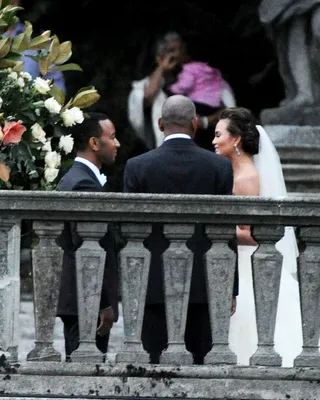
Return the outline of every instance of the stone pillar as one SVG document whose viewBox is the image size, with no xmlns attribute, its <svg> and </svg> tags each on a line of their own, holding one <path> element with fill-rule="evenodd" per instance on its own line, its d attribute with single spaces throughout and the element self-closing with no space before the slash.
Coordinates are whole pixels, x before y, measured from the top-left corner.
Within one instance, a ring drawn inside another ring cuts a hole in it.
<svg viewBox="0 0 320 400">
<path fill-rule="evenodd" d="M 140 364 L 149 363 L 149 354 L 143 350 L 141 336 L 149 274 L 150 262 L 150 252 L 144 247 L 143 242 L 151 233 L 151 224 L 122 224 L 121 229 L 123 235 L 127 240 L 127 245 L 121 252 L 121 278 L 122 300 L 124 328 L 124 345 L 122 351 L 116 355 L 116 362 L 122 362 Z"/>
<path fill-rule="evenodd" d="M 63 226 L 61 222 L 37 221 L 33 221 L 33 228 L 39 239 L 37 246 L 32 250 L 33 270 L 34 308 L 35 320 L 35 333 L 36 339 L 35 344 L 35 348 L 28 353 L 27 357 L 27 361 L 61 361 L 61 354 L 53 348 L 53 336 L 61 276 L 63 252 L 56 243 L 56 239 L 61 232 Z"/>
<path fill-rule="evenodd" d="M 193 261 L 193 254 L 187 247 L 185 243 L 192 235 L 194 231 L 194 226 L 185 224 L 164 224 L 164 234 L 166 238 L 170 240 L 170 245 L 163 255 L 164 276 L 166 315 L 168 338 L 168 347 L 162 354 L 160 358 L 160 363 L 180 365 L 192 364 L 193 360 L 192 354 L 186 350 L 184 339 L 187 316 L 191 280 Z"/>
<path fill-rule="evenodd" d="M 104 355 L 96 346 L 96 337 L 97 323 L 99 312 L 103 279 L 105 267 L 106 253 L 104 249 L 100 247 L 99 240 L 105 235 L 107 228 L 107 223 L 82 222 L 77 224 L 77 231 L 83 240 L 81 247 L 76 252 L 77 290 L 77 298 L 79 325 L 79 347 L 71 355 L 72 361 L 87 362 L 104 362 Z"/>
<path fill-rule="evenodd" d="M 298 259 L 298 276 L 300 287 L 300 294 L 303 340 L 303 349 L 300 355 L 295 359 L 294 364 L 297 367 L 320 367 L 319 339 L 320 335 L 320 227 L 308 227 L 302 228 L 298 231 L 299 238 L 306 244 L 305 250 L 300 255 Z"/>
<path fill-rule="evenodd" d="M 206 254 L 206 266 L 207 288 L 212 337 L 213 346 L 211 350 L 205 358 L 205 364 L 236 364 L 236 355 L 230 350 L 228 340 L 232 302 L 236 260 L 236 254 L 228 245 L 229 240 L 236 238 L 236 226 L 220 225 L 208 225 L 206 228 L 207 237 L 212 241 L 212 246 Z"/>
<path fill-rule="evenodd" d="M 255 302 L 256 316 L 258 339 L 258 347 L 256 351 L 250 358 L 250 365 L 271 366 L 281 366 L 282 362 L 282 358 L 274 349 L 274 336 L 281 276 L 282 264 L 282 254 L 276 250 L 275 244 L 284 236 L 284 226 L 270 226 L 257 226 L 253 227 L 253 235 L 259 246 L 252 257 L 253 277 L 253 282 Z"/>
<path fill-rule="evenodd" d="M 9 362 L 16 362 L 18 358 L 19 330 L 20 291 L 20 243 L 21 237 L 20 224 L 19 220 L 1 217 L 0 222 L 0 355 L 4 354 L 7 358 Z"/>
</svg>

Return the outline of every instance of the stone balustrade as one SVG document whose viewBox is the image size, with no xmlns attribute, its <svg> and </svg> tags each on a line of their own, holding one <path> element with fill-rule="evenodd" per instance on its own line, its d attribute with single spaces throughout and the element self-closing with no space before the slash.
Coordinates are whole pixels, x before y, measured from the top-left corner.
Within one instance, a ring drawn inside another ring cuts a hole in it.
<svg viewBox="0 0 320 400">
<path fill-rule="evenodd" d="M 27 361 L 18 367 L 0 366 L 14 372 L 9 382 L 0 383 L 0 393 L 18 393 L 26 398 L 30 394 L 45 395 L 43 391 L 34 392 L 30 389 L 17 389 L 17 380 L 25 381 L 29 375 L 49 375 L 55 378 L 77 375 L 92 376 L 95 367 L 97 375 L 106 377 L 120 388 L 118 392 L 102 391 L 105 395 L 156 397 L 158 384 L 146 386 L 140 382 L 143 392 L 128 390 L 126 381 L 119 381 L 119 377 L 162 378 L 158 368 L 171 379 L 177 378 L 177 386 L 173 391 L 167 390 L 165 397 L 183 397 L 224 398 L 229 392 L 222 390 L 221 371 L 227 371 L 223 377 L 236 383 L 232 390 L 235 399 L 320 398 L 320 385 L 310 388 L 310 374 L 300 371 L 316 370 L 320 375 L 320 355 L 318 346 L 320 331 L 320 200 L 316 198 L 280 198 L 274 199 L 250 197 L 175 195 L 142 195 L 107 193 L 29 192 L 1 191 L 0 199 L 0 347 L 11 363 L 17 362 L 18 347 L 20 220 L 33 220 L 33 230 L 38 240 L 32 251 L 33 269 L 36 340 L 34 349 L 27 355 Z M 235 254 L 227 243 L 235 236 L 236 225 L 250 224 L 259 247 L 254 253 L 252 265 L 254 281 L 258 337 L 258 348 L 250 360 L 250 367 L 238 367 L 236 357 L 228 345 L 228 338 L 235 260 Z M 281 368 L 281 357 L 275 352 L 273 344 L 281 273 L 282 257 L 274 245 L 283 235 L 285 226 L 296 226 L 300 251 L 298 266 L 303 334 L 303 349 L 296 359 L 292 369 Z M 105 252 L 98 243 L 106 232 L 108 223 L 119 222 L 126 245 L 120 253 L 121 267 L 121 290 L 124 324 L 124 342 L 122 350 L 117 354 L 115 366 L 102 362 L 103 356 L 95 345 L 95 334 L 105 257 Z M 83 241 L 76 254 L 80 341 L 80 346 L 72 355 L 73 363 L 64 363 L 60 355 L 53 347 L 53 333 L 62 261 L 62 251 L 55 243 L 65 221 L 77 222 L 77 231 Z M 192 358 L 185 348 L 184 333 L 192 273 L 193 254 L 186 245 L 197 224 L 203 224 L 210 245 L 206 255 L 206 276 L 213 347 L 206 357 L 204 367 L 192 366 Z M 141 334 L 150 262 L 150 252 L 144 245 L 145 239 L 150 235 L 153 223 L 162 223 L 164 235 L 170 246 L 163 252 L 164 270 L 164 287 L 169 348 L 162 355 L 159 367 L 148 366 L 148 355 L 141 345 Z M 69 381 L 70 390 L 56 391 L 52 382 L 46 381 L 50 392 L 62 396 L 76 396 Z M 238 390 L 242 377 L 241 368 L 246 368 L 245 383 L 252 397 Z M 257 379 L 277 383 L 278 387 L 271 390 L 265 382 L 261 383 L 266 397 L 260 393 Z M 200 378 L 198 397 L 190 386 L 192 381 Z M 216 389 L 211 388 L 206 379 L 217 380 Z M 181 391 L 180 381 L 187 378 L 186 391 Z M 301 376 L 292 387 L 287 381 L 296 379 L 299 371 Z M 261 368 L 266 372 L 264 378 L 259 375 Z M 133 381 L 131 389 L 139 386 L 137 381 Z M 299 397 L 302 393 L 310 393 L 310 397 Z M 289 397 L 276 397 L 283 394 L 285 389 Z M 90 377 L 90 387 L 97 386 Z M 288 370 L 285 376 L 280 370 Z"/>
</svg>

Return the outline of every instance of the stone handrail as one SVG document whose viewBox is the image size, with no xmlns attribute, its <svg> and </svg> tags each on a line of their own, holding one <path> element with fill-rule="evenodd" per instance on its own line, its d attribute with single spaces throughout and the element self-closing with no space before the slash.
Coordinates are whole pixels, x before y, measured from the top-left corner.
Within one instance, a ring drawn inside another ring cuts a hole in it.
<svg viewBox="0 0 320 400">
<path fill-rule="evenodd" d="M 271 198 L 240 196 L 183 195 L 143 194 L 97 193 L 71 192 L 4 191 L 0 191 L 0 216 L 20 219 L 43 220 L 111 222 L 112 221 L 123 222 L 162 222 L 213 223 L 222 222 L 226 224 L 239 224 L 244 222 L 252 224 L 267 225 L 279 224 L 285 226 L 316 226 L 320 225 L 320 198 L 287 197 Z"/>
<path fill-rule="evenodd" d="M 17 360 L 17 339 L 19 300 L 19 278 L 20 220 L 33 220 L 33 229 L 39 240 L 38 244 L 33 250 L 33 268 L 36 329 L 36 346 L 27 356 L 30 361 L 60 361 L 62 356 L 52 347 L 53 329 L 61 270 L 62 250 L 54 243 L 62 228 L 62 221 L 78 221 L 78 232 L 83 239 L 83 244 L 76 253 L 77 267 L 78 304 L 80 312 L 80 345 L 74 356 L 74 360 L 101 362 L 102 356 L 94 346 L 94 319 L 88 310 L 98 310 L 105 255 L 98 243 L 110 222 L 119 222 L 127 245 L 121 252 L 122 294 L 124 316 L 125 340 L 123 351 L 117 355 L 117 362 L 146 364 L 149 358 L 142 348 L 140 338 L 150 259 L 149 251 L 143 246 L 143 241 L 151 231 L 151 223 L 158 222 L 164 223 L 164 234 L 171 244 L 163 254 L 165 266 L 165 289 L 169 347 L 160 361 L 168 365 L 191 364 L 190 356 L 184 348 L 183 336 L 190 285 L 192 262 L 192 255 L 185 244 L 192 234 L 195 224 L 201 223 L 206 226 L 206 233 L 212 245 L 206 254 L 208 293 L 211 320 L 218 321 L 210 327 L 213 334 L 213 347 L 204 361 L 208 364 L 233 364 L 237 361 L 228 346 L 228 327 L 234 270 L 234 252 L 226 245 L 235 234 L 235 225 L 250 224 L 253 228 L 253 234 L 261 246 L 252 257 L 255 276 L 258 337 L 258 350 L 251 358 L 251 366 L 281 366 L 281 359 L 273 347 L 273 340 L 281 270 L 281 258 L 274 245 L 282 237 L 285 226 L 297 226 L 297 237 L 303 244 L 303 250 L 300 256 L 299 275 L 304 342 L 303 352 L 295 359 L 295 365 L 301 367 L 320 367 L 320 359 L 318 347 L 320 325 L 313 322 L 319 313 L 318 304 L 320 285 L 320 198 L 268 198 L 223 196 L 56 192 L 0 191 L 0 234 L 4 239 L 0 245 L 0 277 L 1 315 L 6 315 L 0 337 L 0 347 L 9 353 L 12 360 Z M 268 286 L 264 286 L 264 279 L 269 279 Z M 174 286 L 174 281 L 179 281 L 182 285 Z M 136 276 L 141 277 L 132 285 Z M 181 267 L 187 272 L 181 275 Z M 84 273 L 90 267 L 91 274 Z M 8 306 L 12 309 L 12 314 L 8 313 Z M 48 311 L 47 303 L 52 306 Z"/>
</svg>

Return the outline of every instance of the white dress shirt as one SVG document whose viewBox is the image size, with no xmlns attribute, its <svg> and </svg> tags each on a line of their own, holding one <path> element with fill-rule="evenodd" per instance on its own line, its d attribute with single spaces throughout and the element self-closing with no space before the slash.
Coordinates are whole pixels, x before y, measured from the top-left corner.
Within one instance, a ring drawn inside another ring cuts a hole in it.
<svg viewBox="0 0 320 400">
<path fill-rule="evenodd" d="M 164 141 L 166 141 L 172 139 L 180 138 L 185 139 L 190 139 L 191 141 L 191 137 L 189 135 L 182 133 L 174 133 L 176 134 L 172 134 L 165 137 Z"/>
<path fill-rule="evenodd" d="M 81 157 L 77 157 L 76 156 L 75 161 L 85 164 L 85 165 L 90 168 L 97 178 L 102 186 L 107 182 L 107 177 L 103 174 L 101 174 L 97 166 L 96 166 L 91 162 L 88 160 Z"/>
</svg>

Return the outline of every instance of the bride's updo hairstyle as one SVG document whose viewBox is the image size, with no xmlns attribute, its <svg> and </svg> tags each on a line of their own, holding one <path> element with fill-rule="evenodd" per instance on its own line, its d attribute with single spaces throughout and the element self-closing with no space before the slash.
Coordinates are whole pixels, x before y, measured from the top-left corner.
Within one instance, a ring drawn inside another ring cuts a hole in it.
<svg viewBox="0 0 320 400">
<path fill-rule="evenodd" d="M 253 156 L 259 152 L 259 138 L 260 134 L 257 128 L 255 119 L 250 110 L 240 107 L 235 107 L 233 108 L 226 108 L 220 113 L 219 120 L 223 120 L 228 119 L 229 121 L 227 129 L 231 136 L 236 137 L 241 137 L 242 150 L 246 153 Z"/>
</svg>

